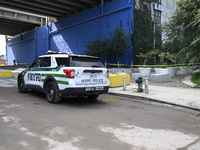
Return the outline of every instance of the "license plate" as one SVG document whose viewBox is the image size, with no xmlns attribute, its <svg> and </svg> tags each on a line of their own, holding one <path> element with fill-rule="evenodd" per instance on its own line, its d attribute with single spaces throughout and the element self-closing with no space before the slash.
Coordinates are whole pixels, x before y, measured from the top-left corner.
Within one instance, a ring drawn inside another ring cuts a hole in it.
<svg viewBox="0 0 200 150">
<path fill-rule="evenodd" d="M 96 87 L 95 91 L 96 90 L 104 90 L 104 87 Z"/>
<path fill-rule="evenodd" d="M 93 87 L 88 87 L 87 86 L 86 91 L 94 91 L 96 89 Z"/>
<path fill-rule="evenodd" d="M 104 90 L 104 87 L 88 87 L 87 86 L 86 91 L 95 91 Z"/>
</svg>

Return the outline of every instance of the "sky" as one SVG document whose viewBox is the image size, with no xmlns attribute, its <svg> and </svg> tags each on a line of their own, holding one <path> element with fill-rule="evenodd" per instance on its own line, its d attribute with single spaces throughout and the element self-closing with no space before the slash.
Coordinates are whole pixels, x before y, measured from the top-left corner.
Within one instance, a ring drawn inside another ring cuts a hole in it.
<svg viewBox="0 0 200 150">
<path fill-rule="evenodd" d="M 4 35 L 0 35 L 0 55 L 6 55 L 6 45 L 5 36 Z"/>
</svg>

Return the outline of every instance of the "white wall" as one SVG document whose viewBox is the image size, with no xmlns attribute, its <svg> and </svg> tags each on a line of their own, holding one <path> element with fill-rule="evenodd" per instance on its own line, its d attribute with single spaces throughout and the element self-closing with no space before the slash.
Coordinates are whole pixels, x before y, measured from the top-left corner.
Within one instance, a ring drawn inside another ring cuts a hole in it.
<svg viewBox="0 0 200 150">
<path fill-rule="evenodd" d="M 0 55 L 5 55 L 6 53 L 6 45 L 5 36 L 4 35 L 0 35 Z"/>
</svg>

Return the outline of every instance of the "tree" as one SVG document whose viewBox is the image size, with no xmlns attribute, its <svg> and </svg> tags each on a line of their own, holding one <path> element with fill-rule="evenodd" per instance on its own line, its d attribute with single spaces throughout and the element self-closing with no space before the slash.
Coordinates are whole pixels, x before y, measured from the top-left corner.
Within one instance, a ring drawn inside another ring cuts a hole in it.
<svg viewBox="0 0 200 150">
<path fill-rule="evenodd" d="M 119 57 L 123 56 L 124 54 L 130 46 L 129 37 L 126 33 L 125 30 L 122 29 L 122 27 L 118 27 L 113 31 L 115 32 L 111 33 L 111 49 L 112 53 L 111 53 L 113 58 L 116 59 L 118 60 L 116 61 L 119 61 Z"/>
<path fill-rule="evenodd" d="M 122 29 L 122 27 L 118 27 L 112 32 L 111 33 L 109 37 L 104 37 L 97 40 L 91 41 L 87 43 L 86 43 L 85 47 L 86 45 L 87 50 L 85 50 L 85 52 L 87 55 L 91 55 L 103 58 L 106 62 L 107 60 L 107 58 L 112 58 L 116 60 L 117 61 L 119 61 L 119 58 L 124 55 L 124 54 L 130 46 L 129 36 L 126 34 L 125 30 Z"/>
<path fill-rule="evenodd" d="M 134 11 L 134 32 L 132 35 L 132 41 L 134 48 L 133 47 L 134 57 L 134 64 L 141 64 L 142 62 L 142 60 L 138 57 L 136 57 L 142 53 L 144 54 L 149 52 L 147 51 L 153 50 L 154 40 L 153 23 L 151 15 L 151 12 L 147 5 L 142 2 L 145 0 L 141 0 L 139 8 L 135 8 Z"/>
<path fill-rule="evenodd" d="M 111 49 L 112 51 L 111 44 L 111 40 L 105 37 L 97 40 L 91 41 L 87 43 L 86 43 L 85 47 L 86 45 L 87 49 L 86 51 L 85 49 L 85 53 L 88 55 L 96 56 L 102 58 L 106 61 L 107 59 L 111 54 Z"/>
<path fill-rule="evenodd" d="M 200 50 L 199 52 L 200 43 L 200 0 L 178 0 L 177 3 L 177 9 L 174 13 L 172 17 L 170 19 L 169 23 L 165 23 L 163 27 L 163 30 L 165 34 L 166 38 L 166 42 L 171 45 L 172 51 L 178 51 L 179 56 L 183 59 L 183 62 L 195 63 L 200 61 Z"/>
</svg>

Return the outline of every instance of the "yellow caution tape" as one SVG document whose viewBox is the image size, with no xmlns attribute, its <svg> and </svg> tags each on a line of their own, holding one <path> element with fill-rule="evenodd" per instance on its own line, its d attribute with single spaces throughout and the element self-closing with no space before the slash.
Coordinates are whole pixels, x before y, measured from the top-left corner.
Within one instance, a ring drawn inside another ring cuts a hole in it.
<svg viewBox="0 0 200 150">
<path fill-rule="evenodd" d="M 187 66 L 200 65 L 200 63 L 189 63 L 185 64 L 178 64 L 164 65 L 131 65 L 131 67 L 170 67 L 183 66 Z M 115 64 L 107 63 L 107 65 L 120 66 L 128 66 L 125 64 Z"/>
</svg>

